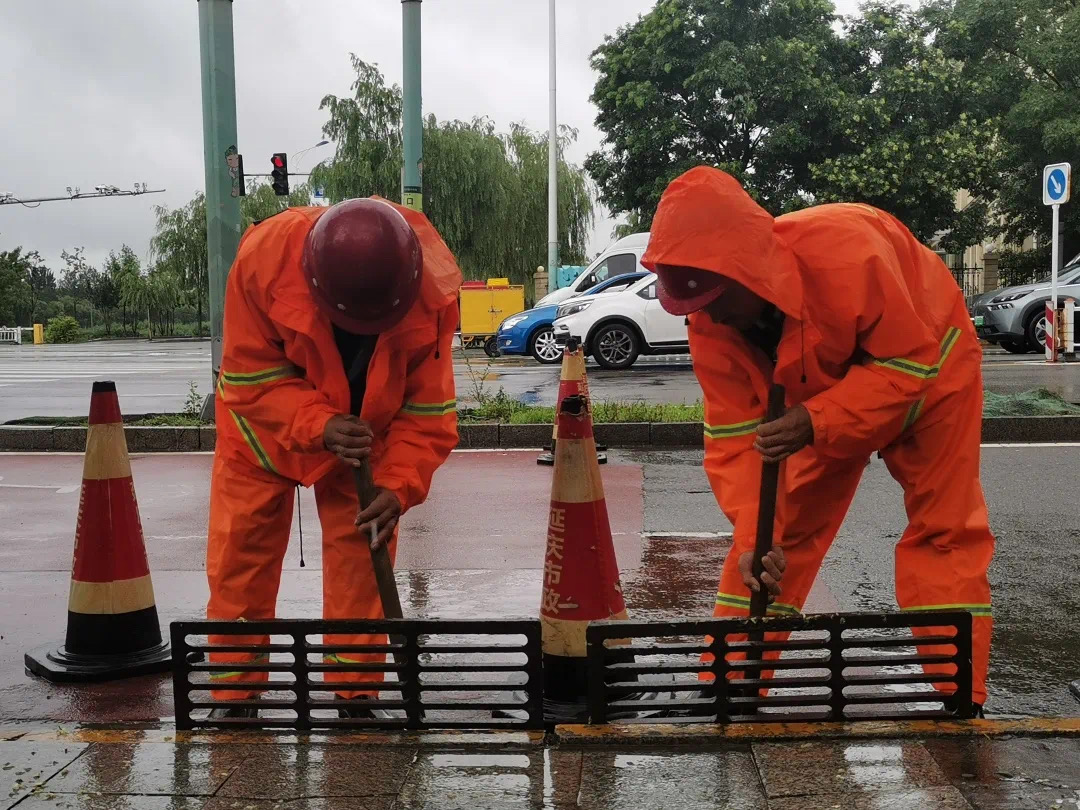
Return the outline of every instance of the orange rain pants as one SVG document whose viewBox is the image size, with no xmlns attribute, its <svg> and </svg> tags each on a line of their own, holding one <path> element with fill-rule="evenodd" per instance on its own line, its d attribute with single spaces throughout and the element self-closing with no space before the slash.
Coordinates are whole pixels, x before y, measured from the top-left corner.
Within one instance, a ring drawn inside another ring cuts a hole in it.
<svg viewBox="0 0 1080 810">
<path fill-rule="evenodd" d="M 286 480 L 266 474 L 253 467 L 237 471 L 235 462 L 219 457 L 215 461 L 211 484 L 211 512 L 214 516 L 209 535 L 207 571 L 211 594 L 206 613 L 210 619 L 274 618 L 282 565 L 292 526 L 295 486 Z M 358 503 L 351 469 L 341 464 L 313 486 L 322 530 L 323 618 L 382 618 L 382 607 L 368 550 L 354 528 Z M 220 672 L 211 677 L 228 683 L 263 682 L 268 678 L 265 672 Z M 325 643 L 360 644 L 386 644 L 386 637 L 328 635 Z M 366 673 L 334 673 L 334 680 L 366 683 L 382 681 L 382 672 Z M 212 637 L 211 643 L 268 643 L 268 636 L 239 637 Z M 245 653 L 214 653 L 214 663 L 251 662 L 251 657 Z M 215 690 L 215 699 L 244 699 L 256 696 L 256 692 Z M 349 662 L 383 662 L 385 655 L 350 653 Z M 396 550 L 397 532 L 388 547 L 392 561 Z M 341 692 L 342 696 L 352 697 L 362 692 Z"/>
</svg>

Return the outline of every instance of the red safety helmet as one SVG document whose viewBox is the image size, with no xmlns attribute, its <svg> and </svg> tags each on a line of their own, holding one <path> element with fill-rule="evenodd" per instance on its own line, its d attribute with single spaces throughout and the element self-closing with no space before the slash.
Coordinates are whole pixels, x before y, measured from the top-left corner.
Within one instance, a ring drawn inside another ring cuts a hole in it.
<svg viewBox="0 0 1080 810">
<path fill-rule="evenodd" d="M 317 306 L 339 327 L 353 334 L 378 334 L 394 326 L 404 318 L 420 294 L 423 268 L 422 250 L 415 233 L 402 214 L 388 202 L 372 199 L 353 199 L 336 204 L 320 217 L 306 238 L 302 258 L 303 270 Z"/>
</svg>

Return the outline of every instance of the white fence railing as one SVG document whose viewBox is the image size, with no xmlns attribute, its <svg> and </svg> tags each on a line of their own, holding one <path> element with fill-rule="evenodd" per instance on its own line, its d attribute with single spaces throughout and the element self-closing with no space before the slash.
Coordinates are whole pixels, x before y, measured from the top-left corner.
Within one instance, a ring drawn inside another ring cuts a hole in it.
<svg viewBox="0 0 1080 810">
<path fill-rule="evenodd" d="M 13 342 L 17 344 L 22 344 L 22 329 L 19 327 L 15 327 L 11 328 L 0 326 L 0 343 L 5 342 Z"/>
</svg>

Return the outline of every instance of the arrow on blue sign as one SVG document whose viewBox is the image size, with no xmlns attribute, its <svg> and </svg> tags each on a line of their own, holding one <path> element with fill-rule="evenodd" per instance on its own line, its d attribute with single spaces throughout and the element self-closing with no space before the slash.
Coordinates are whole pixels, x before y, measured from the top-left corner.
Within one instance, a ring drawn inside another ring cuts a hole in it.
<svg viewBox="0 0 1080 810">
<path fill-rule="evenodd" d="M 1049 197 L 1053 200 L 1059 200 L 1063 198 L 1066 188 L 1066 180 L 1065 175 L 1062 169 L 1054 169 L 1049 175 L 1047 181 L 1047 192 Z"/>
</svg>

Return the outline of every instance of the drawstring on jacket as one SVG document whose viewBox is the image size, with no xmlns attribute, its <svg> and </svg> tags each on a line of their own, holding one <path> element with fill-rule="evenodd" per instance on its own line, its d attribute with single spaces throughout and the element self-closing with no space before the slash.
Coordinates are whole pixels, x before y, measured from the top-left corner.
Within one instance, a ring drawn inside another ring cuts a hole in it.
<svg viewBox="0 0 1080 810">
<path fill-rule="evenodd" d="M 303 538 L 302 519 L 300 499 L 301 491 L 299 483 L 296 487 L 297 500 L 296 498 L 299 535 L 300 560 L 299 567 L 304 569 L 305 565 L 303 547 Z"/>
<path fill-rule="evenodd" d="M 800 338 L 801 346 L 800 350 L 801 360 L 801 367 L 802 371 L 800 380 L 802 384 L 806 384 L 807 380 L 806 371 L 805 346 L 805 319 L 804 321 L 805 312 L 802 312 L 803 317 L 800 318 Z"/>
<path fill-rule="evenodd" d="M 440 353 L 439 342 L 441 339 L 441 316 L 442 312 L 440 309 L 437 313 L 437 324 L 436 347 L 434 356 L 436 360 L 440 359 Z"/>
</svg>

